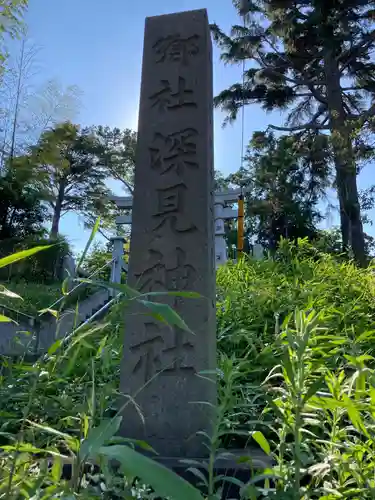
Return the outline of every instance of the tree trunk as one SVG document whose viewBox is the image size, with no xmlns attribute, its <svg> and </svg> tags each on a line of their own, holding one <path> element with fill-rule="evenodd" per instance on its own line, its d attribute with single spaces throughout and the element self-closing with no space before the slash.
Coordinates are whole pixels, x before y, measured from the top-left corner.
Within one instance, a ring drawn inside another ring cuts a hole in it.
<svg viewBox="0 0 375 500">
<path fill-rule="evenodd" d="M 55 203 L 53 217 L 52 225 L 50 233 L 50 239 L 56 239 L 58 235 L 59 231 L 59 225 L 61 217 L 62 205 L 64 201 L 65 195 L 66 180 L 64 177 L 60 180 L 58 194 Z"/>
<path fill-rule="evenodd" d="M 346 113 L 343 104 L 339 68 L 332 49 L 327 47 L 324 57 L 327 101 L 330 117 L 330 125 L 336 172 L 337 191 L 340 207 L 340 214 L 343 248 L 345 252 L 351 246 L 355 259 L 360 266 L 364 267 L 367 263 L 364 237 L 357 186 L 357 173 L 352 146 L 351 134 L 346 122 Z"/>
<path fill-rule="evenodd" d="M 16 134 L 17 130 L 19 110 L 19 104 L 21 91 L 22 73 L 22 68 L 24 63 L 25 47 L 25 36 L 22 41 L 21 52 L 19 67 L 19 72 L 17 84 L 17 90 L 15 107 L 14 118 L 12 128 L 11 148 L 10 153 L 10 164 L 12 165 L 15 153 Z"/>
<path fill-rule="evenodd" d="M 342 249 L 345 254 L 349 253 L 351 246 L 351 227 L 350 220 L 347 214 L 344 203 L 344 197 L 339 194 L 346 182 L 343 173 L 340 168 L 335 158 L 336 176 L 336 180 L 339 202 L 340 223 L 340 227 L 342 239 Z"/>
<path fill-rule="evenodd" d="M 1 207 L 0 218 L 0 241 L 7 238 L 8 236 L 8 227 L 7 222 L 9 207 L 7 206 L 3 206 L 5 207 Z"/>
</svg>

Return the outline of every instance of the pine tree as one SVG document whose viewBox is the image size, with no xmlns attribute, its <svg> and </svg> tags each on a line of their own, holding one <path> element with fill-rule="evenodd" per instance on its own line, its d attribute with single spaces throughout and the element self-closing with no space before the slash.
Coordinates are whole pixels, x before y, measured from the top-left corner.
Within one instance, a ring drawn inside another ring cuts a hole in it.
<svg viewBox="0 0 375 500">
<path fill-rule="evenodd" d="M 285 127 L 272 127 L 281 131 L 306 133 L 326 131 L 330 134 L 335 170 L 335 183 L 339 200 L 341 228 L 344 251 L 351 247 L 359 265 L 366 265 L 365 244 L 357 185 L 357 174 L 356 153 L 353 140 L 359 129 L 371 127 L 375 109 L 372 96 L 375 89 L 375 66 L 370 57 L 375 44 L 374 11 L 375 2 L 362 0 L 244 0 L 232 0 L 239 13 L 245 15 L 245 25 L 233 26 L 231 36 L 226 35 L 216 24 L 212 26 L 214 38 L 222 51 L 222 60 L 238 64 L 245 60 L 251 61 L 251 67 L 244 73 L 244 82 L 236 84 L 220 93 L 215 100 L 216 105 L 228 112 L 228 120 L 234 120 L 241 106 L 259 102 L 267 112 L 276 109 L 289 110 Z"/>
</svg>

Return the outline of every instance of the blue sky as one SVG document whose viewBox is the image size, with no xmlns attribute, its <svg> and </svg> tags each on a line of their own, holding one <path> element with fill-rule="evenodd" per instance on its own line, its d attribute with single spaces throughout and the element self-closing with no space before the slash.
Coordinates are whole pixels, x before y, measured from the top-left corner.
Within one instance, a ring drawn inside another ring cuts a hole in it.
<svg viewBox="0 0 375 500">
<path fill-rule="evenodd" d="M 97 0 L 29 0 L 29 10 L 27 16 L 29 35 L 36 44 L 43 48 L 39 56 L 41 67 L 40 79 L 56 78 L 64 85 L 78 85 L 83 92 L 82 105 L 77 121 L 83 125 L 98 124 L 136 129 L 139 97 L 144 23 L 145 17 L 199 8 L 207 8 L 210 21 L 225 29 L 238 22 L 238 18 L 230 0 L 143 0 L 139 1 L 119 0 L 108 0 L 104 3 Z M 239 169 L 241 158 L 241 128 L 240 121 L 223 129 L 221 125 L 224 117 L 219 111 L 215 111 L 215 168 L 226 174 Z M 250 138 L 253 131 L 265 129 L 269 123 L 278 124 L 282 119 L 278 113 L 268 115 L 255 105 L 245 109 L 245 138 Z M 219 60 L 219 52 L 214 48 L 214 93 L 218 92 L 241 78 L 241 69 L 236 66 L 225 66 Z M 83 247 L 89 233 L 83 231 L 74 215 L 66 215 L 61 224 L 61 232 L 67 235 L 74 248 L 78 250 Z M 369 182 L 367 178 L 362 178 L 361 184 Z"/>
</svg>

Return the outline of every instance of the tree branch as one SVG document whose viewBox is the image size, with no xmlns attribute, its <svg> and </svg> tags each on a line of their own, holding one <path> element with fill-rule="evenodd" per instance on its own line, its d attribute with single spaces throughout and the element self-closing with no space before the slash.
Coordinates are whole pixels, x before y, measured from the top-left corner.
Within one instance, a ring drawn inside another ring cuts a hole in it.
<svg viewBox="0 0 375 500">
<path fill-rule="evenodd" d="M 273 125 L 269 125 L 268 127 L 274 130 L 281 131 L 289 132 L 293 132 L 305 130 L 329 130 L 329 127 L 324 125 L 325 124 L 319 124 L 310 122 L 308 123 L 303 125 L 291 127 L 280 127 Z"/>
<path fill-rule="evenodd" d="M 357 57 L 367 51 L 371 45 L 371 44 L 375 42 L 375 31 L 374 29 L 370 35 L 369 33 L 369 40 L 366 42 L 363 40 L 359 43 L 353 46 L 347 51 L 339 56 L 338 55 L 337 61 L 339 62 L 347 56 L 350 56 L 346 62 L 340 69 L 341 73 L 348 67 L 355 57 Z"/>
<path fill-rule="evenodd" d="M 107 241 L 111 241 L 111 238 L 107 237 L 107 236 L 99 226 L 98 231 Z"/>
<path fill-rule="evenodd" d="M 304 130 L 328 130 L 328 127 L 325 127 L 324 124 L 327 120 L 327 118 L 321 123 L 316 123 L 316 121 L 326 110 L 326 106 L 321 104 L 318 109 L 309 122 L 305 124 L 300 126 L 290 127 L 278 127 L 271 125 L 269 127 L 276 130 L 281 130 L 290 132 Z"/>
<path fill-rule="evenodd" d="M 361 125 L 362 125 L 369 119 L 375 115 L 375 103 L 373 103 L 367 111 L 359 115 L 350 115 L 349 114 L 348 119 L 353 120 L 360 120 Z"/>
<path fill-rule="evenodd" d="M 324 97 L 313 85 L 326 85 L 325 81 L 314 82 L 309 78 L 307 76 L 302 70 L 301 72 L 304 78 L 303 80 L 299 80 L 284 76 L 286 80 L 299 85 L 306 86 L 317 100 L 323 104 L 327 104 L 327 100 Z M 264 39 L 270 46 L 275 53 L 281 58 L 291 67 L 293 67 L 293 64 L 289 58 L 279 52 L 273 43 L 264 36 Z"/>
<path fill-rule="evenodd" d="M 287 81 L 296 85 L 297 86 L 303 86 L 308 87 L 311 92 L 310 86 L 316 91 L 313 85 L 325 85 L 324 81 L 315 82 L 310 79 L 304 80 L 306 79 L 296 79 L 286 75 L 273 67 L 267 64 L 262 55 L 258 49 L 257 53 L 259 58 L 252 57 L 260 66 L 269 71 L 274 74 L 283 78 Z M 322 94 L 318 100 L 324 100 L 324 104 L 326 102 Z M 276 51 L 277 55 L 280 54 Z"/>
<path fill-rule="evenodd" d="M 116 179 L 123 183 L 129 191 L 132 196 L 134 193 L 134 187 L 127 181 L 114 171 L 110 168 L 109 169 L 109 170 L 112 176 Z"/>
</svg>

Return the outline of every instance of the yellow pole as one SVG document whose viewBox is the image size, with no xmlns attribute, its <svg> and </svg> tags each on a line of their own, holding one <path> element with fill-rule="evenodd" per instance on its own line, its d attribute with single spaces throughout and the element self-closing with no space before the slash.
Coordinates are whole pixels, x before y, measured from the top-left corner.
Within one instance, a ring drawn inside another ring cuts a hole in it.
<svg viewBox="0 0 375 500">
<path fill-rule="evenodd" d="M 237 240 L 237 256 L 240 257 L 243 251 L 244 245 L 244 198 L 242 193 L 239 197 L 238 202 L 238 219 Z"/>
</svg>

